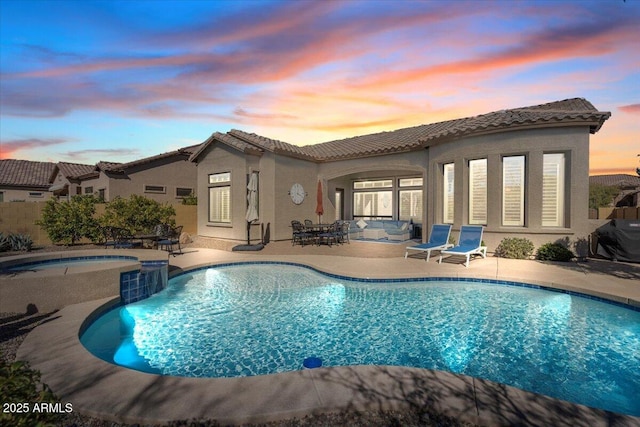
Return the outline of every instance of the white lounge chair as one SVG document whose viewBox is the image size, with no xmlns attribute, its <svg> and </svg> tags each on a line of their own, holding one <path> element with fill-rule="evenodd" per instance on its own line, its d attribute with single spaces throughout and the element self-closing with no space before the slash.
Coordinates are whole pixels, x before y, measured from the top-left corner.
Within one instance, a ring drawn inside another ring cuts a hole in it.
<svg viewBox="0 0 640 427">
<path fill-rule="evenodd" d="M 431 251 L 434 250 L 441 250 L 447 249 L 453 246 L 453 244 L 448 243 L 451 229 L 451 225 L 445 224 L 433 224 L 430 233 L 428 242 L 406 248 L 405 259 L 406 259 L 410 250 L 415 251 L 426 252 L 427 254 L 426 261 L 429 262 Z"/>
<path fill-rule="evenodd" d="M 453 255 L 466 256 L 465 268 L 469 266 L 470 255 L 480 254 L 484 258 L 486 258 L 487 247 L 481 245 L 483 232 L 483 226 L 462 225 L 458 242 L 458 244 L 450 249 L 441 251 L 439 261 L 437 262 L 441 263 L 444 254 Z"/>
</svg>

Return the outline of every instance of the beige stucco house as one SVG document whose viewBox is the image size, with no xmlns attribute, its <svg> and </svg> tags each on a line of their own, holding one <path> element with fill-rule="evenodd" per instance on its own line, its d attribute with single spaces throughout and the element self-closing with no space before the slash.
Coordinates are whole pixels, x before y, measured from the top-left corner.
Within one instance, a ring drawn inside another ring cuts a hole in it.
<svg viewBox="0 0 640 427">
<path fill-rule="evenodd" d="M 485 228 L 484 240 L 491 250 L 505 237 L 529 237 L 536 245 L 565 238 L 575 243 L 589 234 L 588 207 L 589 136 L 599 130 L 611 113 L 599 111 L 585 99 L 577 98 L 533 106 L 499 111 L 476 116 L 305 146 L 299 146 L 237 130 L 212 134 L 190 157 L 197 165 L 198 197 L 198 235 L 240 242 L 246 240 L 247 181 L 252 171 L 259 174 L 259 222 L 269 226 L 271 240 L 291 239 L 291 220 L 319 219 L 315 212 L 317 182 L 323 186 L 324 223 L 337 219 L 383 219 L 410 220 L 419 225 L 424 239 L 433 223 L 451 223 L 455 232 L 463 224 L 482 224 Z M 304 188 L 302 201 L 292 199 L 291 188 L 296 183 Z M 260 238 L 260 232 L 254 229 L 251 236 L 254 241 Z"/>
<path fill-rule="evenodd" d="M 0 202 L 23 201 L 45 201 L 52 197 L 53 193 L 49 191 L 51 176 L 57 164 L 50 162 L 39 162 L 11 159 L 4 159 L 0 161 Z"/>
<path fill-rule="evenodd" d="M 99 162 L 88 172 L 79 176 L 81 190 L 81 194 L 92 194 L 106 201 L 112 200 L 116 197 L 128 198 L 133 194 L 141 195 L 162 203 L 180 203 L 184 197 L 196 192 L 196 167 L 188 158 L 198 146 L 191 146 L 126 163 Z"/>
<path fill-rule="evenodd" d="M 69 200 L 72 196 L 82 194 L 81 181 L 79 177 L 91 172 L 94 170 L 94 165 L 79 164 L 64 162 L 57 162 L 49 180 L 50 186 L 48 190 L 60 199 L 64 199 Z"/>
</svg>

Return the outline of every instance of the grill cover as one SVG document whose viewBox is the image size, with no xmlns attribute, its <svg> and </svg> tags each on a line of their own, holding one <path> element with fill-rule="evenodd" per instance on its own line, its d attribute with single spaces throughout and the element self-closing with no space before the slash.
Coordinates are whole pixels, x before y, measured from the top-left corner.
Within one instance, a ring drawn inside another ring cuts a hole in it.
<svg viewBox="0 0 640 427">
<path fill-rule="evenodd" d="M 596 229 L 595 233 L 597 237 L 597 245 L 596 254 L 614 260 L 621 261 L 640 262 L 640 220 L 633 220 L 613 219 L 608 223 Z"/>
</svg>

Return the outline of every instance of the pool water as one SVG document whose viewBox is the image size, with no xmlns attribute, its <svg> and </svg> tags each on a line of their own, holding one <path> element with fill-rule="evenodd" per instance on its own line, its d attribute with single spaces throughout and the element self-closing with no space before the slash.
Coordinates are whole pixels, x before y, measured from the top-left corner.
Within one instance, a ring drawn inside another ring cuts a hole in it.
<svg viewBox="0 0 640 427">
<path fill-rule="evenodd" d="M 22 271 L 38 271 L 48 269 L 65 267 L 89 265 L 94 264 L 100 264 L 108 262 L 136 261 L 137 258 L 129 256 L 93 256 L 91 257 L 73 257 L 69 258 L 45 260 L 16 265 L 6 269 L 11 272 Z"/>
<path fill-rule="evenodd" d="M 171 279 L 168 288 L 148 299 L 109 311 L 93 323 L 81 337 L 83 344 L 95 355 L 109 362 L 148 372 L 187 377 L 232 377 L 269 374 L 301 369 L 304 358 L 321 357 L 324 366 L 369 365 L 397 365 L 450 371 L 487 379 L 565 400 L 626 414 L 640 415 L 640 312 L 619 306 L 563 293 L 491 283 L 445 281 L 387 282 L 365 282 L 333 278 L 303 267 L 287 265 L 249 264 L 200 270 Z"/>
</svg>

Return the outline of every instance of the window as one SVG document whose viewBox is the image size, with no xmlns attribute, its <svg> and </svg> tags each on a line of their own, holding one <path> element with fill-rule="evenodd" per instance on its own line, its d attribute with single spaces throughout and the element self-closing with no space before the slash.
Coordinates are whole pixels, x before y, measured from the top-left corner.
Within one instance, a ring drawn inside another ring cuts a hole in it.
<svg viewBox="0 0 640 427">
<path fill-rule="evenodd" d="M 399 187 L 422 187 L 423 183 L 423 179 L 421 178 L 402 178 L 400 179 L 399 180 Z"/>
<path fill-rule="evenodd" d="M 336 189 L 335 194 L 335 219 L 338 220 L 342 220 L 344 215 L 343 213 L 344 209 L 344 204 L 343 200 L 344 194 L 344 189 Z"/>
<path fill-rule="evenodd" d="M 29 192 L 29 197 L 36 198 L 40 198 L 44 197 L 42 192 Z"/>
<path fill-rule="evenodd" d="M 454 223 L 454 163 L 444 164 L 444 173 L 443 204 L 443 223 Z"/>
<path fill-rule="evenodd" d="M 176 187 L 176 197 L 178 198 L 182 198 L 190 196 L 193 192 L 193 189 L 191 188 L 182 188 L 178 187 L 177 189 Z"/>
<path fill-rule="evenodd" d="M 422 223 L 422 197 L 423 191 L 421 190 L 399 190 L 399 220 L 406 221 L 412 220 L 415 222 Z"/>
<path fill-rule="evenodd" d="M 393 179 L 385 179 L 383 180 L 376 180 L 358 181 L 354 182 L 353 188 L 356 189 L 383 188 L 388 188 L 393 186 Z"/>
<path fill-rule="evenodd" d="M 524 226 L 525 170 L 525 156 L 503 157 L 503 188 L 502 211 L 502 224 L 505 226 Z"/>
<path fill-rule="evenodd" d="M 542 196 L 542 226 L 560 227 L 564 227 L 564 195 L 565 175 L 564 170 L 565 166 L 565 156 L 563 153 L 543 154 L 543 173 Z"/>
<path fill-rule="evenodd" d="M 230 185 L 231 181 L 231 175 L 229 171 L 228 173 L 213 174 L 209 175 L 209 182 L 211 186 L 209 188 L 209 222 L 220 223 L 231 223 Z"/>
<path fill-rule="evenodd" d="M 0 192 L 0 202 L 4 202 L 4 192 Z"/>
<path fill-rule="evenodd" d="M 354 218 L 373 219 L 392 218 L 393 213 L 392 200 L 392 191 L 388 190 L 384 191 L 376 191 L 358 192 L 354 193 Z"/>
<path fill-rule="evenodd" d="M 86 194 L 93 194 L 93 187 L 91 186 L 89 187 L 85 187 L 84 192 Z"/>
<path fill-rule="evenodd" d="M 487 159 L 469 160 L 469 224 L 487 224 Z"/>
<path fill-rule="evenodd" d="M 164 186 L 150 185 L 145 185 L 144 188 L 144 192 L 147 193 L 162 193 L 162 194 L 166 193 L 166 187 Z"/>
<path fill-rule="evenodd" d="M 102 201 L 105 201 L 105 189 L 103 188 L 98 190 L 98 199 Z"/>
<path fill-rule="evenodd" d="M 415 222 L 422 223 L 422 197 L 423 193 L 422 189 L 423 183 L 423 178 L 419 177 L 415 177 L 413 178 L 400 178 L 398 181 L 398 186 L 402 189 L 398 191 L 399 207 L 398 205 L 399 212 L 398 219 L 404 221 L 412 220 Z M 407 187 L 415 187 L 411 189 Z"/>
</svg>

